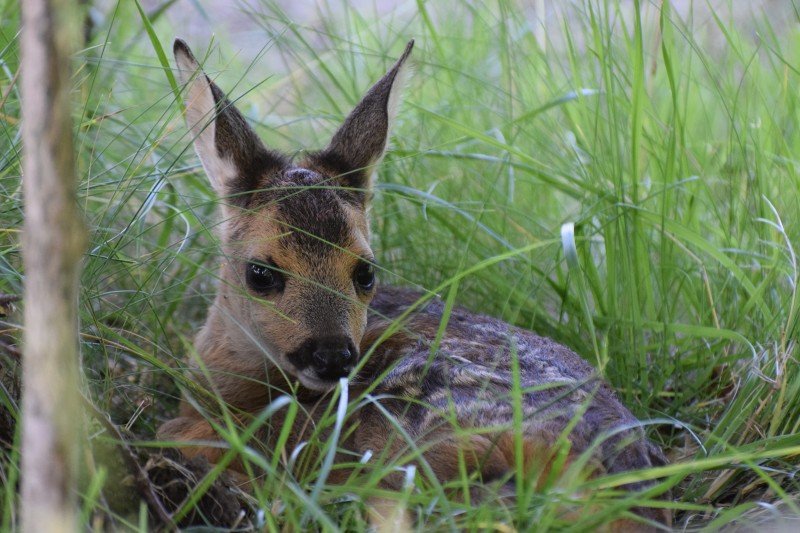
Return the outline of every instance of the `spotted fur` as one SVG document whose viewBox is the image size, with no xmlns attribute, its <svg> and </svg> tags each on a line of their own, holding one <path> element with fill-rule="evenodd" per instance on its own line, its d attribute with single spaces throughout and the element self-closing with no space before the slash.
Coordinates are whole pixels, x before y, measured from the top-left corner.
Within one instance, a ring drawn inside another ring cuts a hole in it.
<svg viewBox="0 0 800 533">
<path fill-rule="evenodd" d="M 436 298 L 420 306 L 421 293 L 389 287 L 359 291 L 354 282 L 354 270 L 372 259 L 367 216 L 371 175 L 385 149 L 397 98 L 397 88 L 412 46 L 352 111 L 328 146 L 297 163 L 266 149 L 238 111 L 203 73 L 185 43 L 176 40 L 175 53 L 182 81 L 187 84 L 187 119 L 201 160 L 223 202 L 223 262 L 218 294 L 195 345 L 200 362 L 194 377 L 212 393 L 205 398 L 221 398 L 245 421 L 279 395 L 293 390 L 304 407 L 291 429 L 290 451 L 312 433 L 336 382 L 326 382 L 306 373 L 307 360 L 319 339 L 335 336 L 351 341 L 359 367 L 348 377 L 351 397 L 369 393 L 374 400 L 352 411 L 342 447 L 360 456 L 379 453 L 389 462 L 412 456 L 427 463 L 441 483 L 458 478 L 462 463 L 475 477 L 475 496 L 486 486 L 497 484 L 513 493 L 521 466 L 526 482 L 540 488 L 567 475 L 593 476 L 666 464 L 661 450 L 646 439 L 639 423 L 587 362 L 559 343 L 495 319 L 455 308 L 448 317 L 445 332 L 434 347 L 444 315 L 444 304 Z M 199 404 L 213 412 L 214 403 L 195 393 L 192 402 L 183 402 L 180 415 L 159 429 L 161 437 L 184 441 L 215 439 L 211 424 L 196 409 Z M 272 264 L 286 279 L 281 293 L 254 294 L 246 281 L 248 265 L 254 261 Z M 257 437 L 268 448 L 274 447 L 283 414 L 278 413 Z M 643 508 L 636 511 L 653 524 L 670 524 L 669 512 Z M 219 448 L 185 445 L 183 453 L 218 460 Z M 395 472 L 383 479 L 386 488 L 400 489 L 403 474 Z M 344 481 L 352 473 L 340 467 L 330 481 Z M 514 430 L 515 409 L 521 413 L 522 427 Z M 627 489 L 640 490 L 649 485 L 638 482 Z M 522 390 L 521 398 L 515 399 L 514 388 Z"/>
</svg>

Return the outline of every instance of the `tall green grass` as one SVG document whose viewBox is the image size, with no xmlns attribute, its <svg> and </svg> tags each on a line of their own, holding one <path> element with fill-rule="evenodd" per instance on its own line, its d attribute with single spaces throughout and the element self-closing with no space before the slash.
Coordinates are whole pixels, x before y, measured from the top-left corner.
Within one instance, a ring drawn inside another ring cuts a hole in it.
<svg viewBox="0 0 800 533">
<path fill-rule="evenodd" d="M 460 4 L 401 2 L 378 13 L 335 1 L 301 24 L 276 3 L 263 0 L 239 5 L 262 48 L 241 50 L 230 44 L 210 2 L 99 2 L 91 10 L 91 38 L 75 59 L 74 97 L 80 183 L 77 195 L 92 233 L 82 276 L 81 333 L 86 396 L 144 441 L 151 440 L 156 426 L 173 414 L 182 386 L 190 386 L 179 372 L 213 295 L 219 252 L 215 198 L 192 151 L 162 54 L 185 29 L 175 22 L 187 10 L 223 33 L 191 43 L 211 73 L 257 127 L 268 145 L 290 153 L 323 145 L 359 97 L 414 37 L 414 70 L 394 131 L 391 150 L 379 171 L 373 212 L 374 250 L 386 270 L 380 282 L 444 289 L 457 303 L 556 338 L 597 366 L 672 459 L 664 469 L 551 486 L 527 497 L 518 510 L 491 503 L 467 505 L 421 472 L 408 473 L 408 491 L 398 496 L 424 528 L 502 529 L 502 524 L 583 530 L 621 517 L 637 502 L 619 493 L 618 486 L 638 479 L 664 477 L 660 490 L 672 486 L 678 525 L 720 527 L 734 520 L 766 520 L 797 511 L 800 440 L 800 373 L 796 362 L 799 319 L 797 245 L 800 241 L 800 132 L 798 128 L 800 45 L 796 7 L 781 12 L 792 24 L 765 13 L 733 17 L 740 3 L 700 3 L 677 14 L 665 3 L 587 0 L 548 7 L 544 35 L 529 3 L 506 0 Z M 309 444 L 323 459 L 258 452 L 241 429 L 226 428 L 232 451 L 267 473 L 250 501 L 263 527 L 365 529 L 365 501 L 391 465 L 367 469 L 358 480 L 336 488 L 324 482 L 332 467 L 323 460 L 336 442 L 321 438 Z M 0 2 L 0 293 L 20 293 L 23 272 L 19 252 L 23 200 L 20 192 L 17 2 Z M 111 515 L 119 527 L 142 528 L 137 516 L 107 509 L 102 492 L 117 481 L 100 467 L 85 486 L 86 516 Z M 3 526 L 15 527 L 18 450 L 12 442 L 2 462 Z M 334 428 L 342 415 L 335 397 L 325 427 Z M 16 402 L 0 389 L 1 406 L 16 416 Z M 2 332 L 18 333 L 19 323 L 12 315 Z M 110 438 L 99 428 L 90 441 Z M 580 510 L 566 518 L 564 508 Z"/>
</svg>

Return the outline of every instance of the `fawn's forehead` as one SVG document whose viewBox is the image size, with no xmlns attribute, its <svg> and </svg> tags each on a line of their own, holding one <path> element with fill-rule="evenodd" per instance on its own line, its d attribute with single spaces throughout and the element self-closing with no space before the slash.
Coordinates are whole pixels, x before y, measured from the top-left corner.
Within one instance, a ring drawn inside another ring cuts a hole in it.
<svg viewBox="0 0 800 533">
<path fill-rule="evenodd" d="M 248 215 L 237 220 L 230 235 L 234 241 L 268 242 L 272 247 L 279 247 L 302 255 L 318 256 L 337 248 L 351 249 L 365 247 L 368 229 L 364 209 L 348 192 L 336 188 L 335 182 L 322 174 L 303 168 L 290 168 L 271 178 L 268 185 L 252 195 L 247 208 Z"/>
</svg>

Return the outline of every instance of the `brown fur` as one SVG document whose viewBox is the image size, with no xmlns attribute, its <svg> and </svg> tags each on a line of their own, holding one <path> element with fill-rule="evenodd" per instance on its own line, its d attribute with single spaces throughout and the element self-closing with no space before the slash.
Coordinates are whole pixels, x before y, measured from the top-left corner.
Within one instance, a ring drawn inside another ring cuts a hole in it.
<svg viewBox="0 0 800 533">
<path fill-rule="evenodd" d="M 360 370 L 349 378 L 351 398 L 369 391 L 376 400 L 352 412 L 341 447 L 362 455 L 370 451 L 387 461 L 425 461 L 442 483 L 459 478 L 462 466 L 475 477 L 474 498 L 479 496 L 481 486 L 497 482 L 513 487 L 519 463 L 527 485 L 540 490 L 571 475 L 592 476 L 665 464 L 663 453 L 646 439 L 636 420 L 586 362 L 563 345 L 489 317 L 454 308 L 436 351 L 433 347 L 445 308 L 438 298 L 418 307 L 421 293 L 392 287 L 359 291 L 354 286 L 354 269 L 364 260 L 372 261 L 366 208 L 371 170 L 382 157 L 392 117 L 395 86 L 411 48 L 359 103 L 326 149 L 312 154 L 298 165 L 265 149 L 221 91 L 202 74 L 187 46 L 179 41 L 174 48 L 184 83 L 189 82 L 187 117 L 202 162 L 222 198 L 236 195 L 223 209 L 226 219 L 222 235 L 224 257 L 218 294 L 196 343 L 196 378 L 213 393 L 206 398 L 194 398 L 213 416 L 216 397 L 234 409 L 244 424 L 279 394 L 293 392 L 304 407 L 291 429 L 287 453 L 314 431 L 335 382 L 324 383 L 303 372 L 293 355 L 302 344 L 332 333 L 352 340 L 361 359 Z M 186 442 L 218 439 L 210 423 L 186 401 L 178 418 L 160 427 L 160 436 Z M 254 294 L 245 281 L 247 263 L 273 261 L 286 275 L 285 287 L 278 293 Z M 256 439 L 273 452 L 284 419 L 280 410 Z M 514 357 L 519 363 L 522 421 L 521 436 L 514 431 Z M 186 445 L 183 453 L 218 461 L 220 448 Z M 638 508 L 640 516 L 669 525 L 670 513 Z M 384 478 L 385 488 L 401 489 L 404 477 L 396 472 Z M 352 472 L 335 468 L 329 482 L 345 482 Z M 208 128 L 198 126 L 199 115 L 214 108 Z M 243 161 L 248 150 L 258 155 L 259 161 Z M 404 317 L 401 327 L 387 337 L 387 330 Z M 410 439 L 402 437 L 393 424 L 399 424 Z M 628 488 L 636 491 L 648 485 L 642 482 Z"/>
</svg>

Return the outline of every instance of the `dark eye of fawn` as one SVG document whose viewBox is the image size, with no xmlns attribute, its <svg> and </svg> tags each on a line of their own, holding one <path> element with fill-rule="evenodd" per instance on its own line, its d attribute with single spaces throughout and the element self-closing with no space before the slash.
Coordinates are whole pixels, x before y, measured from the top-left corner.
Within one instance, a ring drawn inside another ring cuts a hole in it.
<svg viewBox="0 0 800 533">
<path fill-rule="evenodd" d="M 283 278 L 280 272 L 273 269 L 273 267 L 262 264 L 254 263 L 248 263 L 246 273 L 246 282 L 249 288 L 255 292 L 262 293 L 276 292 L 282 290 L 284 285 Z"/>
<path fill-rule="evenodd" d="M 374 267 L 372 264 L 365 262 L 361 262 L 355 269 L 353 278 L 355 283 L 361 290 L 366 291 L 371 290 L 375 283 L 375 276 Z"/>
</svg>

